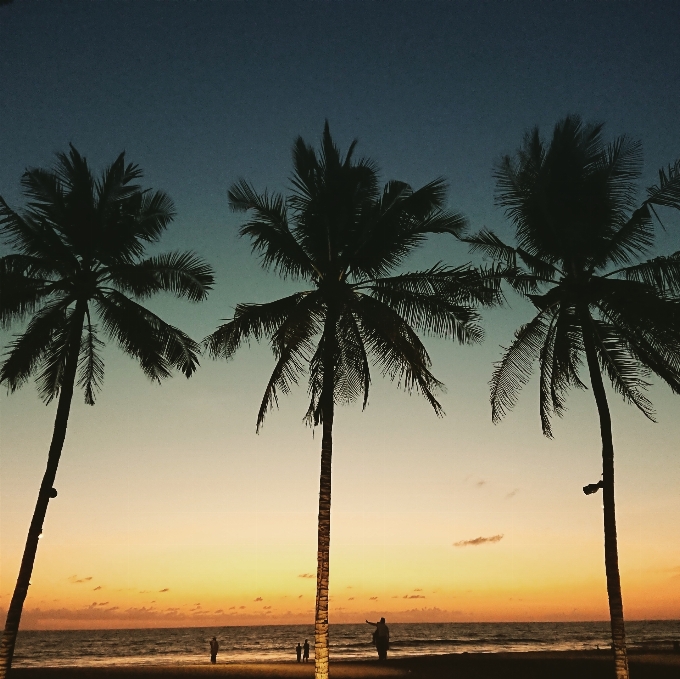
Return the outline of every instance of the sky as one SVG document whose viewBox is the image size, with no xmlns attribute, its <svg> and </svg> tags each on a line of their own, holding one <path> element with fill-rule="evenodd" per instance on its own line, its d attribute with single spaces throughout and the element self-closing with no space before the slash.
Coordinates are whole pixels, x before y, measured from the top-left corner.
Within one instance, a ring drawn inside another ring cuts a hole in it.
<svg viewBox="0 0 680 679">
<path fill-rule="evenodd" d="M 326 118 L 341 148 L 359 138 L 358 152 L 377 161 L 384 181 L 395 177 L 417 187 L 441 175 L 449 181 L 449 207 L 468 216 L 473 231 L 489 226 L 509 241 L 512 230 L 494 202 L 493 163 L 518 147 L 525 131 L 536 124 L 546 133 L 568 112 L 605 123 L 608 140 L 625 133 L 643 142 L 646 157 L 640 190 L 656 182 L 658 169 L 680 158 L 680 6 L 673 2 L 196 2 L 15 2 L 0 9 L 0 195 L 16 208 L 23 205 L 19 181 L 26 167 L 49 167 L 70 142 L 100 171 L 122 151 L 145 170 L 144 186 L 168 191 L 178 214 L 156 251 L 192 248 L 216 267 L 216 287 L 204 304 L 158 298 L 149 305 L 198 340 L 206 336 L 242 302 L 266 302 L 297 288 L 262 270 L 237 232 L 243 216 L 229 212 L 226 189 L 242 176 L 261 189 L 288 191 L 292 143 L 299 134 L 316 145 Z M 204 357 L 197 375 L 151 385 L 133 361 L 107 345 L 105 386 L 93 408 L 76 394 L 56 485 L 59 495 L 50 505 L 21 624 L 26 629 L 181 626 L 313 622 L 320 434 L 304 425 L 305 387 L 283 400 L 256 435 L 256 413 L 273 363 L 267 345 L 244 347 L 229 364 Z M 341 407 L 335 418 L 329 622 L 357 622 L 383 615 L 390 621 L 606 620 L 601 495 L 584 496 L 581 487 L 601 477 L 598 419 L 591 391 L 572 393 L 552 441 L 541 436 L 536 381 L 527 384 L 516 408 L 499 425 L 492 425 L 487 391 L 493 363 L 532 309 L 510 295 L 508 307 L 484 314 L 485 343 L 471 348 L 427 338 L 435 375 L 448 386 L 441 400 L 447 415 L 439 420 L 419 395 L 408 396 L 375 373 L 368 408 Z M 629 619 L 680 618 L 680 458 L 680 400 L 661 384 L 650 387 L 658 422 L 650 422 L 609 390 L 614 424 L 620 562 L 625 612 Z M 8 605 L 47 454 L 56 405 L 44 406 L 31 382 L 16 393 L 0 395 L 0 614 Z M 472 261 L 465 247 L 444 236 L 434 238 L 407 261 L 405 269 Z M 665 214 L 655 253 L 680 250 L 680 218 Z"/>
</svg>

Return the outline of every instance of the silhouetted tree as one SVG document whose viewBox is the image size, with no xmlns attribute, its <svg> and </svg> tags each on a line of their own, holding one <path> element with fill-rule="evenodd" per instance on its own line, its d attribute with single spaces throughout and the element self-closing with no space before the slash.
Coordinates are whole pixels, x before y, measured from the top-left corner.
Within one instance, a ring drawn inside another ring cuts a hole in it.
<svg viewBox="0 0 680 679">
<path fill-rule="evenodd" d="M 517 247 L 506 246 L 494 233 L 485 230 L 471 240 L 473 247 L 515 268 L 508 281 L 536 307 L 538 314 L 515 333 L 515 339 L 496 366 L 491 383 L 492 421 L 497 422 L 516 402 L 519 390 L 528 380 L 537 359 L 540 367 L 540 415 L 544 435 L 552 437 L 550 419 L 564 413 L 566 391 L 571 387 L 586 388 L 578 373 L 584 357 L 598 411 L 602 442 L 603 481 L 583 488 L 587 494 L 601 487 L 603 492 L 606 576 L 616 672 L 618 679 L 629 677 L 619 574 L 614 494 L 614 454 L 610 413 L 603 378 L 603 373 L 618 393 L 652 419 L 652 406 L 644 394 L 648 377 L 654 372 L 678 394 L 680 388 L 680 253 L 635 264 L 654 244 L 652 215 L 656 204 L 680 209 L 680 162 L 660 174 L 660 184 L 648 190 L 647 199 L 639 205 L 636 182 L 641 170 L 641 145 L 623 136 L 607 146 L 602 139 L 602 125 L 585 125 L 578 116 L 569 116 L 557 124 L 548 145 L 533 128 L 514 157 L 505 156 L 496 168 L 497 200 L 515 227 Z"/>
<path fill-rule="evenodd" d="M 173 203 L 165 193 L 143 190 L 133 182 L 143 175 L 137 165 L 125 164 L 124 153 L 96 180 L 85 160 L 72 145 L 69 154 L 59 154 L 54 170 L 28 169 L 21 180 L 28 203 L 25 211 L 16 212 L 0 197 L 0 231 L 16 252 L 0 259 L 0 323 L 5 327 L 30 317 L 26 330 L 12 341 L 0 367 L 0 379 L 12 392 L 35 374 L 40 394 L 47 403 L 58 397 L 57 411 L 46 471 L 41 485 L 5 627 L 0 652 L 0 678 L 5 678 L 11 665 L 18 628 L 49 500 L 57 495 L 53 487 L 65 437 L 75 381 L 84 391 L 86 404 L 93 405 L 104 376 L 103 347 L 95 321 L 97 317 L 106 336 L 118 344 L 124 352 L 137 359 L 146 376 L 159 382 L 177 368 L 189 378 L 198 366 L 198 345 L 183 332 L 168 324 L 137 302 L 161 291 L 194 301 L 204 300 L 213 283 L 212 269 L 195 254 L 176 252 L 142 259 L 146 244 L 157 242 L 174 215 Z"/>
<path fill-rule="evenodd" d="M 315 621 L 315 677 L 328 678 L 328 606 L 332 436 L 335 404 L 361 399 L 366 407 L 370 382 L 370 361 L 409 392 L 419 389 L 438 415 L 443 411 L 434 393 L 442 386 L 430 372 L 430 359 L 416 331 L 455 339 L 463 344 L 483 339 L 473 304 L 493 302 L 498 285 L 483 273 L 467 266 L 455 268 L 436 266 L 430 270 L 385 277 L 430 233 L 460 234 L 466 222 L 462 216 L 444 211 L 445 184 L 438 179 L 415 191 L 404 182 L 390 181 L 380 193 L 376 166 L 369 159 L 353 160 L 354 141 L 344 158 L 333 141 L 326 122 L 319 154 L 299 137 L 293 146 L 292 196 L 259 194 L 244 179 L 230 187 L 229 196 L 232 210 L 252 213 L 251 220 L 241 227 L 240 234 L 250 237 L 264 268 L 310 283 L 309 288 L 268 304 L 238 304 L 233 317 L 205 340 L 212 356 L 230 358 L 245 340 L 269 338 L 276 362 L 257 416 L 258 430 L 280 393 L 286 394 L 308 369 L 310 402 L 307 416 L 309 423 L 322 424 L 322 442 L 318 526 L 317 589 Z"/>
</svg>

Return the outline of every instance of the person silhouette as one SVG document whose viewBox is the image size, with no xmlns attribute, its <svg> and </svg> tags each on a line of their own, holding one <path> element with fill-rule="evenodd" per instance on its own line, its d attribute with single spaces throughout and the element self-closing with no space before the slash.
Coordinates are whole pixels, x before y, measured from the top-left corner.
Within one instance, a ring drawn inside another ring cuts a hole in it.
<svg viewBox="0 0 680 679">
<path fill-rule="evenodd" d="M 302 647 L 298 641 L 298 643 L 296 647 L 297 661 L 298 663 L 301 662 L 302 648 Z"/>
<path fill-rule="evenodd" d="M 216 639 L 214 636 L 210 642 L 211 661 L 212 665 L 216 663 L 216 657 L 219 650 L 219 644 Z"/>
<path fill-rule="evenodd" d="M 306 638 L 304 643 L 303 650 L 303 661 L 308 663 L 309 659 L 310 647 L 307 639 Z"/>
<path fill-rule="evenodd" d="M 378 654 L 379 661 L 383 661 L 387 660 L 387 652 L 389 648 L 389 628 L 385 623 L 385 619 L 383 616 L 378 623 L 374 623 L 366 620 L 366 624 L 374 625 L 376 628 L 373 634 L 373 643 L 375 644 Z"/>
</svg>

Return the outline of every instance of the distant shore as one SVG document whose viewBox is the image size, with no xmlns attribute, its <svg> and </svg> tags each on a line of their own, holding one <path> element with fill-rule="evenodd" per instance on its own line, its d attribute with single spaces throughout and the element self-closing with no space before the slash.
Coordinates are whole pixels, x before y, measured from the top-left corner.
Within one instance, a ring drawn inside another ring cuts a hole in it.
<svg viewBox="0 0 680 679">
<path fill-rule="evenodd" d="M 610 679 L 613 675 L 613 663 L 610 651 L 556 651 L 513 653 L 468 653 L 422 656 L 389 660 L 384 664 L 372 661 L 341 662 L 331 663 L 331 677 L 342 679 L 389 679 L 403 677 L 414 679 L 436 679 L 452 677 L 456 679 L 504 679 L 515 677 L 525 679 Z M 232 679 L 307 679 L 314 675 L 314 665 L 291 662 L 233 664 L 223 662 L 216 665 L 115 666 L 76 668 L 25 668 L 13 669 L 11 679 L 153 679 L 159 677 L 166 679 L 202 679 L 208 676 Z M 680 653 L 633 653 L 630 657 L 632 679 L 676 679 L 680 674 Z"/>
</svg>

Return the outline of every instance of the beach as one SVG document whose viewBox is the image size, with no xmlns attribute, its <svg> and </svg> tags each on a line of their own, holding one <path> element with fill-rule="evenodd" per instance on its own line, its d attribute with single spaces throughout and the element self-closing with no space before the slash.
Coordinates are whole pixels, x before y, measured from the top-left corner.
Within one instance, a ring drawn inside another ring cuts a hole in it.
<svg viewBox="0 0 680 679">
<path fill-rule="evenodd" d="M 515 653 L 467 653 L 424 656 L 389 660 L 383 665 L 375 661 L 331 662 L 331 676 L 346 679 L 379 679 L 395 677 L 409 677 L 413 679 L 438 679 L 442 677 L 455 677 L 459 679 L 498 679 L 512 677 L 527 679 L 565 679 L 575 677 L 582 679 L 609 679 L 614 676 L 612 656 L 608 651 L 551 651 Z M 141 679 L 161 677 L 165 679 L 200 679 L 204 677 L 224 677 L 231 679 L 304 679 L 314 676 L 314 665 L 285 662 L 273 663 L 251 663 L 233 664 L 227 663 L 175 666 L 130 666 L 39 668 L 19 668 L 12 671 L 12 679 Z M 676 679 L 680 674 L 680 653 L 640 653 L 630 655 L 631 678 L 636 679 Z"/>
</svg>

